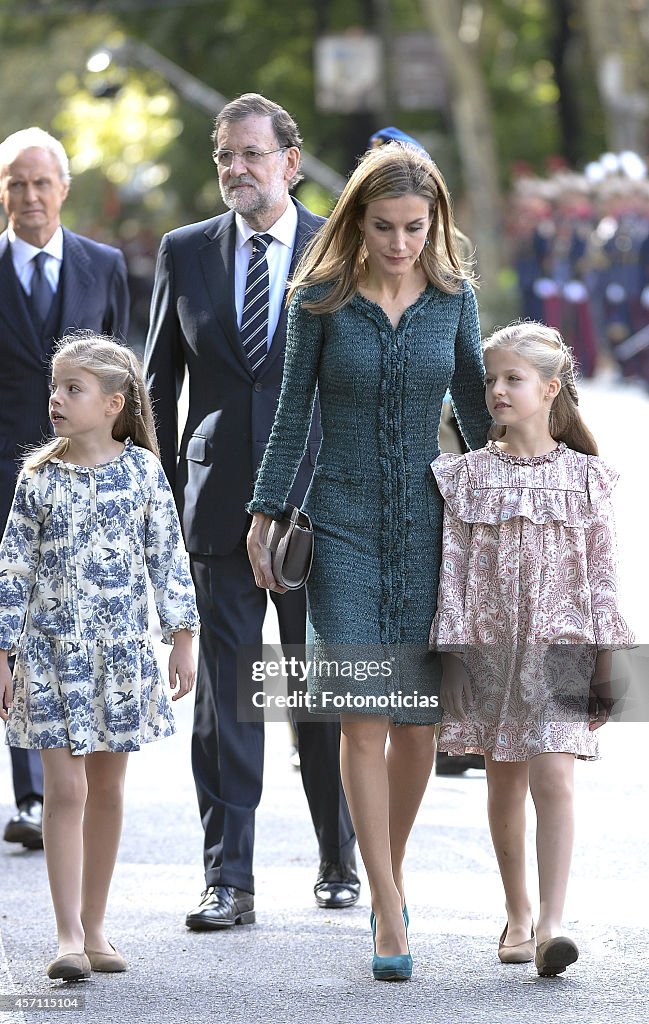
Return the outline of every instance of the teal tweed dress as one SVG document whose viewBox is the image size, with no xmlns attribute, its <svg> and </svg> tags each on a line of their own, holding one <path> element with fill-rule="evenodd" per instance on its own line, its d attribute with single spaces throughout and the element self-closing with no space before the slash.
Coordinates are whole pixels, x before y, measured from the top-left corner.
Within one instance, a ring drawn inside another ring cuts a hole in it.
<svg viewBox="0 0 649 1024">
<path fill-rule="evenodd" d="M 427 724 L 438 721 L 439 662 L 428 650 L 428 633 L 436 608 L 443 514 L 442 501 L 429 465 L 439 454 L 438 433 L 443 397 L 449 388 L 463 434 L 470 448 L 483 447 L 491 420 L 485 408 L 480 330 L 475 295 L 467 282 L 460 293 L 450 295 L 429 284 L 402 316 L 396 330 L 380 306 L 358 294 L 336 313 L 315 315 L 302 308 L 302 301 L 325 295 L 325 285 L 299 291 L 289 306 L 284 376 L 277 413 L 248 510 L 280 517 L 306 445 L 316 392 L 320 400 L 323 441 L 304 507 L 313 520 L 315 536 L 314 562 L 306 590 L 314 638 L 306 653 L 313 661 L 307 685 L 311 711 L 325 713 L 344 711 L 387 715 L 397 723 Z"/>
</svg>

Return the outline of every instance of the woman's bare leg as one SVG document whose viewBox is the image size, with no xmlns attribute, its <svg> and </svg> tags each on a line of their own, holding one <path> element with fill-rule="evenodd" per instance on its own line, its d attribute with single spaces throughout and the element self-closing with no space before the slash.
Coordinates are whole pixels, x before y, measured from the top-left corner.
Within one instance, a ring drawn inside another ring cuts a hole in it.
<svg viewBox="0 0 649 1024">
<path fill-rule="evenodd" d="M 387 763 L 389 790 L 389 833 L 393 878 L 404 902 L 403 864 L 407 843 L 428 783 L 434 759 L 435 745 L 435 726 L 397 725 L 390 723 Z"/>
<path fill-rule="evenodd" d="M 392 956 L 408 952 L 399 891 L 394 883 L 390 842 L 390 799 L 385 747 L 388 730 L 388 718 L 375 716 L 341 715 L 341 775 L 360 850 L 368 876 L 373 910 L 376 916 L 376 948 L 378 956 Z"/>
</svg>

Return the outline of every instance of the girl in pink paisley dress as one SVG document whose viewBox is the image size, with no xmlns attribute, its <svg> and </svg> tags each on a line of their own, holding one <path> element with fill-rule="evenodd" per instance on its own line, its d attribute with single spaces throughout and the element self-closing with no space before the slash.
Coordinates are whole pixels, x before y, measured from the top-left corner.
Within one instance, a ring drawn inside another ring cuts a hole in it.
<svg viewBox="0 0 649 1024">
<path fill-rule="evenodd" d="M 562 919 L 573 845 L 573 779 L 575 758 L 594 759 L 598 756 L 596 731 L 607 719 L 611 709 L 612 650 L 633 643 L 617 604 L 615 546 L 611 494 L 618 474 L 598 458 L 596 444 L 579 413 L 572 355 L 557 331 L 536 322 L 521 322 L 495 332 L 484 344 L 486 403 L 494 422 L 487 447 L 461 455 L 441 455 L 431 466 L 444 501 L 443 547 L 437 609 L 430 631 L 430 647 L 443 653 L 441 700 L 444 710 L 438 748 L 452 754 L 485 753 L 489 824 L 505 892 L 507 919 L 497 953 L 504 964 L 534 960 L 540 976 L 560 974 L 579 957 L 576 943 L 562 932 Z M 540 912 L 535 925 L 525 879 L 525 802 L 529 787 L 536 809 Z"/>
<path fill-rule="evenodd" d="M 58 936 L 58 954 L 46 969 L 49 978 L 71 980 L 90 977 L 91 971 L 122 972 L 128 964 L 105 936 L 104 915 L 121 833 L 124 779 L 129 752 L 175 731 L 171 707 L 149 635 L 147 574 L 151 583 L 164 640 L 172 645 L 167 676 L 174 700 L 193 689 L 192 635 L 199 630 L 194 591 L 173 497 L 159 461 L 152 412 L 138 361 L 126 348 L 103 336 L 84 333 L 64 338 L 53 360 L 49 412 L 56 437 L 26 458 L 0 549 L 0 717 L 7 721 L 7 741 L 17 747 L 41 750 L 44 774 L 43 839 Z M 12 680 L 9 656 L 15 655 Z"/>
</svg>

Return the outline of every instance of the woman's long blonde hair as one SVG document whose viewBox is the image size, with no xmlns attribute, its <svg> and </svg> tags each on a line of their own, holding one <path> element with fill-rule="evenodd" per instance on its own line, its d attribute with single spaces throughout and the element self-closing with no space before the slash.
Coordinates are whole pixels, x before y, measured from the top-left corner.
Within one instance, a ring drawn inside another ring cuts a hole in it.
<svg viewBox="0 0 649 1024">
<path fill-rule="evenodd" d="M 571 349 L 567 347 L 558 331 L 539 322 L 531 321 L 517 321 L 497 331 L 483 342 L 483 351 L 485 355 L 490 351 L 508 349 L 515 352 L 532 365 L 544 382 L 558 377 L 561 387 L 551 406 L 548 425 L 551 436 L 557 441 L 563 441 L 569 448 L 587 455 L 598 455 L 598 448 L 592 434 L 582 419 L 578 406 L 578 394 L 575 380 L 576 366 Z M 494 424 L 488 434 L 491 439 L 500 439 L 505 435 L 506 427 Z"/>
<path fill-rule="evenodd" d="M 52 374 L 56 373 L 57 366 L 64 363 L 89 372 L 98 379 L 102 392 L 107 395 L 121 393 L 124 397 L 124 405 L 114 424 L 112 434 L 116 440 L 123 441 L 130 437 L 135 445 L 146 448 L 159 458 L 159 453 L 152 410 L 140 362 L 132 351 L 110 337 L 88 331 L 79 331 L 64 336 L 58 344 L 52 359 Z M 54 438 L 28 454 L 24 462 L 25 469 L 35 470 L 52 459 L 63 457 L 69 446 L 69 438 Z"/>
<path fill-rule="evenodd" d="M 304 308 L 315 313 L 331 313 L 346 305 L 357 291 L 367 256 L 360 224 L 368 204 L 375 201 L 413 195 L 427 199 L 431 216 L 431 222 L 425 245 L 419 258 L 421 267 L 430 282 L 445 293 L 458 293 L 466 280 L 474 281 L 470 262 L 460 258 L 450 199 L 444 179 L 436 164 L 424 153 L 415 147 L 394 142 L 366 152 L 351 175 L 330 216 L 307 248 L 291 281 L 287 298 L 288 303 L 298 289 L 315 284 L 331 283 L 332 287 L 322 300 L 304 302 Z"/>
</svg>

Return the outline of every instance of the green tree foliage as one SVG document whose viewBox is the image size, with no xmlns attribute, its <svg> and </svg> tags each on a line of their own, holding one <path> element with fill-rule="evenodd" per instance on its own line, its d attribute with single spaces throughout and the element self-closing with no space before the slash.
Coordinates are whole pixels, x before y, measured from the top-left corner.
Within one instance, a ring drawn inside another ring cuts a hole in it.
<svg viewBox="0 0 649 1024">
<path fill-rule="evenodd" d="M 403 29 L 427 32 L 419 0 L 221 0 L 0 0 L 0 69 L 5 133 L 35 122 L 62 135 L 75 163 L 75 184 L 65 213 L 82 225 L 91 209 L 98 219 L 140 217 L 157 232 L 182 221 L 208 216 L 220 207 L 216 175 L 210 160 L 211 116 L 175 94 L 161 77 L 141 67 L 109 68 L 100 75 L 85 71 L 90 53 L 120 32 L 139 39 L 227 97 L 251 90 L 262 91 L 290 109 L 300 125 L 308 148 L 344 175 L 375 128 L 393 122 L 423 139 L 439 161 L 459 202 L 463 182 L 450 111 L 401 111 L 394 105 L 378 112 L 343 116 L 316 110 L 312 50 L 317 34 L 382 28 L 389 45 L 393 34 Z M 548 154 L 559 154 L 584 163 L 605 148 L 603 123 L 587 51 L 579 0 L 457 0 L 464 32 L 476 32 L 474 53 L 490 96 L 502 184 L 506 184 L 513 161 L 524 160 L 541 172 Z M 315 201 L 322 210 L 329 201 L 320 194 Z M 317 191 L 310 185 L 309 201 Z"/>
<path fill-rule="evenodd" d="M 73 183 L 65 214 L 66 225 L 99 237 L 116 238 L 121 221 L 136 214 L 164 228 L 164 212 L 171 207 L 169 220 L 175 214 L 172 190 L 167 194 L 158 187 L 170 176 L 162 155 L 172 150 L 171 142 L 182 131 L 182 124 L 174 115 L 178 98 L 157 76 L 122 70 L 111 84 L 120 88 L 109 98 L 96 97 L 93 91 L 101 91 L 101 81 L 86 70 L 86 61 L 95 48 L 116 38 L 114 22 L 102 16 L 65 19 L 54 15 L 39 19 L 23 17 L 23 9 L 10 18 L 6 1 L 0 9 L 0 27 L 3 31 L 3 48 L 0 77 L 3 99 L 3 135 L 35 124 L 61 138 L 69 156 Z M 25 32 L 15 30 L 22 25 Z"/>
<path fill-rule="evenodd" d="M 310 5 L 281 3 L 262 4 L 255 0 L 216 0 L 210 4 L 159 10 L 154 14 L 145 10 L 119 17 L 123 28 L 229 98 L 246 91 L 260 91 L 290 109 L 301 126 L 312 120 L 312 91 L 311 45 L 313 30 L 313 13 Z M 209 216 L 219 204 L 216 176 L 210 159 L 212 120 L 208 114 L 181 100 L 177 109 L 184 128 L 178 143 L 168 154 L 171 176 L 179 193 L 181 206 L 192 216 Z"/>
<path fill-rule="evenodd" d="M 525 161 L 542 174 L 548 155 L 560 155 L 570 163 L 583 164 L 604 149 L 603 123 L 598 105 L 592 101 L 596 94 L 593 71 L 589 63 L 581 18 L 574 0 L 500 0 L 484 5 L 480 47 L 482 64 L 495 115 L 494 127 L 504 181 L 516 161 Z M 571 106 L 571 116 L 562 119 L 562 101 Z M 559 85 L 564 87 L 563 97 Z"/>
</svg>

